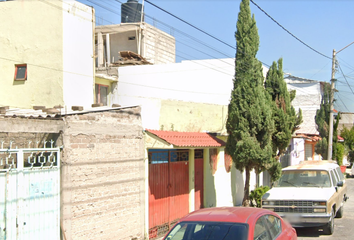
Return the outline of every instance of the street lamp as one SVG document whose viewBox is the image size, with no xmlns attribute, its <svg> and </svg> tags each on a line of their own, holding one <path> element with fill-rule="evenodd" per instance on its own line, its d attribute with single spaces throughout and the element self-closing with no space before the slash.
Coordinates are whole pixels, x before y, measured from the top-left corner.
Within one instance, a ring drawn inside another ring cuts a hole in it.
<svg viewBox="0 0 354 240">
<path fill-rule="evenodd" d="M 335 61 L 336 54 L 337 54 L 354 43 L 354 42 L 352 42 L 337 52 L 333 48 L 332 65 L 331 86 L 330 99 L 330 111 L 329 126 L 329 130 L 328 149 L 328 160 L 332 160 L 332 154 L 333 136 L 333 109 L 334 91 L 334 87 L 336 79 L 335 78 L 335 65 L 336 59 Z"/>
</svg>

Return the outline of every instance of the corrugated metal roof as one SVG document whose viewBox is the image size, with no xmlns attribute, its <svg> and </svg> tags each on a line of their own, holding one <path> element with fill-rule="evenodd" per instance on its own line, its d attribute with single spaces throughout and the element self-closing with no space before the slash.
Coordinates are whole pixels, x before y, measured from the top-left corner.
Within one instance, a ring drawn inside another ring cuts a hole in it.
<svg viewBox="0 0 354 240">
<path fill-rule="evenodd" d="M 220 147 L 225 146 L 225 142 L 207 133 L 203 132 L 184 132 L 166 131 L 154 130 L 146 129 L 146 131 L 153 134 L 167 142 L 178 147 Z"/>
</svg>

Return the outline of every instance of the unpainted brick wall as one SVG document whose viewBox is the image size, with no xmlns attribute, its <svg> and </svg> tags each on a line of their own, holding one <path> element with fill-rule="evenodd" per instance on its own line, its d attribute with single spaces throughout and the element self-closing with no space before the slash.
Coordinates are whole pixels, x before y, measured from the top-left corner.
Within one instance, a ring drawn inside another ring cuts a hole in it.
<svg viewBox="0 0 354 240">
<path fill-rule="evenodd" d="M 63 228 L 66 239 L 135 239 L 144 239 L 144 145 L 140 111 L 140 106 L 112 111 L 90 113 L 65 117 L 66 127 L 64 131 L 64 149 L 62 167 L 62 214 Z"/>
<path fill-rule="evenodd" d="M 15 118 L 0 118 L 0 147 L 7 148 L 17 149 L 24 148 L 44 148 L 44 145 L 47 149 L 52 146 L 54 147 L 58 147 L 62 146 L 63 142 L 62 135 L 62 131 L 64 127 L 64 122 L 60 119 L 53 120 L 49 119 L 39 119 L 19 118 L 13 117 Z"/>
</svg>

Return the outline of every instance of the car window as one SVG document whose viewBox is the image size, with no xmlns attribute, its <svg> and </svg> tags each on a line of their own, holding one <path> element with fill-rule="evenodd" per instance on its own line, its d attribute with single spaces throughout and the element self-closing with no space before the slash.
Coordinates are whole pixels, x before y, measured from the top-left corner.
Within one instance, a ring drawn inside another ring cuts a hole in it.
<svg viewBox="0 0 354 240">
<path fill-rule="evenodd" d="M 272 240 L 272 239 L 267 229 L 266 222 L 264 219 L 265 216 L 262 216 L 257 220 L 254 231 L 254 240 Z"/>
<path fill-rule="evenodd" d="M 330 173 L 332 179 L 333 185 L 333 186 L 337 186 L 337 181 L 338 183 L 337 177 L 335 175 L 334 170 L 331 170 Z"/>
<path fill-rule="evenodd" d="M 323 170 L 286 170 L 288 171 L 283 171 L 282 175 L 279 180 L 275 183 L 274 187 L 326 187 L 330 187 L 330 178 L 328 172 Z"/>
<path fill-rule="evenodd" d="M 271 235 L 272 239 L 276 239 L 276 238 L 281 232 L 282 227 L 281 226 L 281 222 L 279 218 L 275 216 L 271 215 L 265 215 L 264 217 L 266 224 L 267 228 L 268 228 Z"/>
<path fill-rule="evenodd" d="M 212 240 L 232 240 L 236 239 L 245 240 L 248 238 L 248 224 L 241 223 L 215 222 L 181 222 L 175 226 L 165 238 L 167 240 L 203 240 L 207 239 Z"/>
<path fill-rule="evenodd" d="M 344 176 L 340 169 L 340 167 L 337 167 L 336 170 L 336 172 L 339 177 L 339 181 L 343 181 L 344 180 Z"/>
</svg>

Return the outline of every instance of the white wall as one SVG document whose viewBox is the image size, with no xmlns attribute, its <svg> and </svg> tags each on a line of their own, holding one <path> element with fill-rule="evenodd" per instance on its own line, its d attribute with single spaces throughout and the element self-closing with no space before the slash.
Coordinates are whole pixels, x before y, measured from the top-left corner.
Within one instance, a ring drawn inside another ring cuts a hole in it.
<svg viewBox="0 0 354 240">
<path fill-rule="evenodd" d="M 64 96 L 64 102 L 68 109 L 75 105 L 86 108 L 90 107 L 94 100 L 94 47 L 93 43 L 94 35 L 94 12 L 93 8 L 75 1 L 64 0 L 63 3 L 63 65 L 64 74 L 63 84 Z"/>
<path fill-rule="evenodd" d="M 291 141 L 291 165 L 296 165 L 300 163 L 302 161 L 304 161 L 305 155 L 305 140 L 302 138 L 293 138 Z"/>
<path fill-rule="evenodd" d="M 320 109 L 321 99 L 321 86 L 320 82 L 313 82 L 309 83 L 287 83 L 288 90 L 296 90 L 296 98 L 291 102 L 297 112 L 300 107 L 302 110 L 303 118 L 303 122 L 300 126 L 300 129 L 296 131 L 296 133 L 315 134 L 319 134 L 316 125 L 315 120 L 316 110 Z"/>
</svg>

